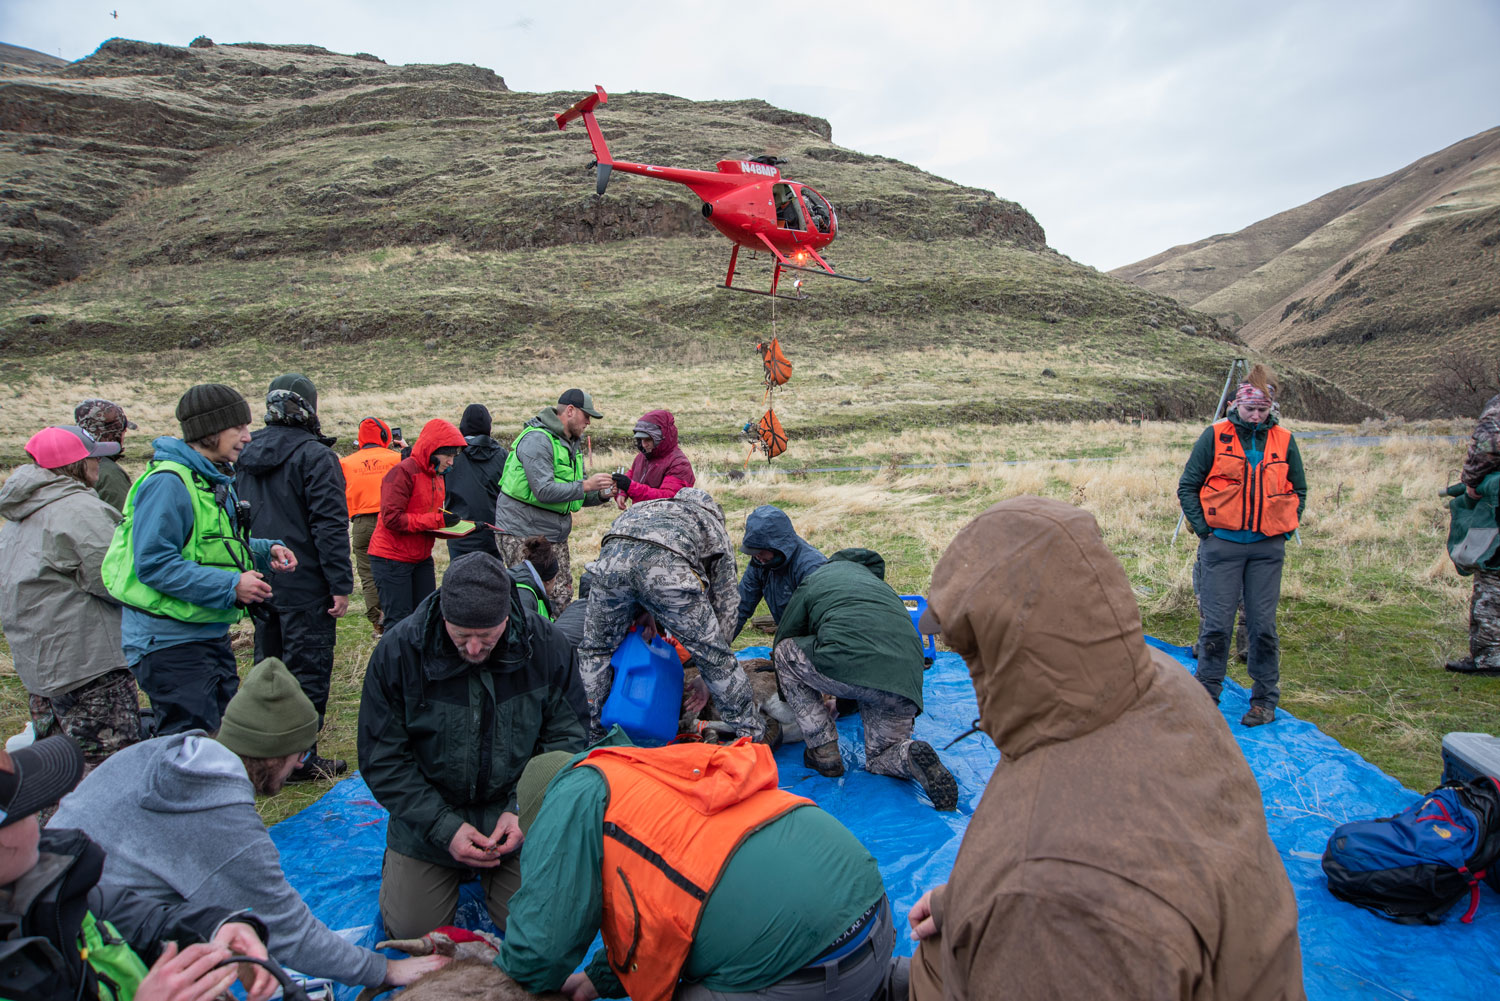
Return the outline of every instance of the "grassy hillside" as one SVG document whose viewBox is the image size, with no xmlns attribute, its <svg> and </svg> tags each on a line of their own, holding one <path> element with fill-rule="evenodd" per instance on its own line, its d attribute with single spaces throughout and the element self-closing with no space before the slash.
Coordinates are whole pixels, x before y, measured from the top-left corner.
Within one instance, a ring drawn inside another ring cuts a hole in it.
<svg viewBox="0 0 1500 1001">
<path fill-rule="evenodd" d="M 1382 178 L 1348 186 L 1235 233 L 1212 237 L 1116 270 L 1110 273 L 1209 313 L 1255 346 L 1324 374 L 1363 399 L 1407 415 L 1473 413 L 1471 394 L 1455 393 L 1454 369 L 1473 368 L 1472 359 L 1479 359 L 1491 392 L 1500 389 L 1500 371 L 1481 363 L 1500 352 L 1500 128 L 1496 128 L 1467 139 Z"/>
<path fill-rule="evenodd" d="M 8 186 L 0 340 L 8 379 L 21 381 L 61 348 L 123 352 L 203 351 L 212 370 L 225 346 L 247 344 L 375 357 L 423 355 L 422 365 L 458 373 L 480 356 L 555 366 L 574 356 L 600 361 L 669 356 L 686 363 L 741 359 L 772 327 L 772 303 L 719 290 L 730 246 L 703 222 L 696 198 L 679 186 L 619 175 L 604 198 L 593 195 L 587 140 L 576 130 L 560 133 L 548 117 L 579 95 L 514 93 L 491 71 L 465 66 L 388 66 L 369 55 L 340 56 L 312 46 L 229 45 L 187 49 L 114 39 L 58 74 L 0 81 L 1 166 Z M 692 102 L 664 95 L 616 94 L 600 116 L 615 154 L 668 165 L 708 167 L 720 157 L 773 152 L 790 160 L 787 175 L 814 184 L 836 204 L 843 234 L 830 252 L 842 270 L 875 278 L 867 287 L 809 279 L 807 302 L 777 305 L 778 317 L 823 356 L 944 348 L 969 353 L 1032 350 L 1042 362 L 1076 351 L 1082 360 L 1071 383 L 1041 382 L 1013 395 L 976 394 L 975 406 L 996 420 L 1051 416 L 1192 416 L 1211 408 L 1222 369 L 1244 347 L 1205 317 L 1047 250 L 1043 230 L 1023 207 L 888 159 L 838 147 L 827 122 L 754 101 Z M 1312 418 L 1356 420 L 1373 412 L 1325 381 L 1293 372 Z M 765 283 L 770 263 L 741 261 L 743 280 Z M 931 409 L 905 398 L 902 413 Z M 388 374 L 398 385 L 407 359 Z"/>
</svg>

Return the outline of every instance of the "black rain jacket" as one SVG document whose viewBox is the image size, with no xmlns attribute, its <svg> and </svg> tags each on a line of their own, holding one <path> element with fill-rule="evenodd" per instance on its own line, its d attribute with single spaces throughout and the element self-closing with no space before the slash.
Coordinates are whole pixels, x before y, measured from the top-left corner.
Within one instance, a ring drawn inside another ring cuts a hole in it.
<svg viewBox="0 0 1500 1001">
<path fill-rule="evenodd" d="M 269 603 L 278 610 L 303 610 L 327 606 L 333 595 L 351 595 L 354 585 L 348 528 L 349 524 L 345 481 L 340 460 L 324 439 L 303 427 L 275 424 L 255 431 L 235 466 L 235 485 L 238 496 L 250 504 L 251 533 L 254 537 L 280 539 L 298 558 L 296 571 L 267 578 L 274 591 Z"/>
</svg>

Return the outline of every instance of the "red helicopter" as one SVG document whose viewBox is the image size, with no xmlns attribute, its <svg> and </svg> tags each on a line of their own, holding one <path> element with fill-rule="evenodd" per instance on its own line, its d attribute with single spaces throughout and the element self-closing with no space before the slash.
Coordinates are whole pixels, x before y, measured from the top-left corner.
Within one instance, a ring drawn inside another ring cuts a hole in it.
<svg viewBox="0 0 1500 1001">
<path fill-rule="evenodd" d="M 603 196 L 613 169 L 684 184 L 703 200 L 702 215 L 734 244 L 725 281 L 720 288 L 776 297 L 780 275 L 786 269 L 859 282 L 871 281 L 839 273 L 817 252 L 835 240 L 838 220 L 831 205 L 809 185 L 783 180 L 778 167 L 787 161 L 768 156 L 718 161 L 716 171 L 684 169 L 613 160 L 593 110 L 608 100 L 604 89 L 596 85 L 595 92 L 554 117 L 560 130 L 581 117 L 587 130 L 596 159 L 597 172 L 596 193 Z M 775 263 L 769 293 L 733 285 L 739 248 L 770 251 Z"/>
</svg>

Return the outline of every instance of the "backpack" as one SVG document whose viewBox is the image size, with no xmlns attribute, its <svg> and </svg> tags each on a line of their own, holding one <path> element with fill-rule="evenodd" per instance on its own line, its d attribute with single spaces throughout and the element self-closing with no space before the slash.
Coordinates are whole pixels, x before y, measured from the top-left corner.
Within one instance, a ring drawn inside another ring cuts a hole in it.
<svg viewBox="0 0 1500 1001">
<path fill-rule="evenodd" d="M 1481 879 L 1500 890 L 1500 783 L 1488 776 L 1445 783 L 1414 805 L 1392 817 L 1346 823 L 1333 830 L 1321 863 L 1333 896 L 1404 924 L 1436 924 L 1467 893 L 1471 902 L 1461 921 L 1470 923 L 1478 905 Z"/>
</svg>

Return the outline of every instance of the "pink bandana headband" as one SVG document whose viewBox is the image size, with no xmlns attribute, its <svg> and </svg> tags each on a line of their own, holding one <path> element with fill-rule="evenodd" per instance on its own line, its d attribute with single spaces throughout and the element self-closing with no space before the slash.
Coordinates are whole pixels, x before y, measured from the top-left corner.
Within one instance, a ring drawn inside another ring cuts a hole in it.
<svg viewBox="0 0 1500 1001">
<path fill-rule="evenodd" d="M 1241 383 L 1238 388 L 1237 392 L 1232 402 L 1237 406 L 1241 404 L 1262 405 L 1270 406 L 1271 402 L 1271 397 L 1250 383 Z M 1274 388 L 1270 387 L 1274 393 Z"/>
</svg>

